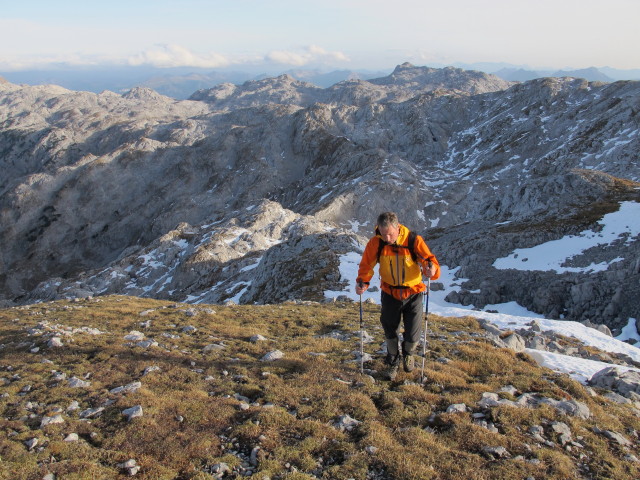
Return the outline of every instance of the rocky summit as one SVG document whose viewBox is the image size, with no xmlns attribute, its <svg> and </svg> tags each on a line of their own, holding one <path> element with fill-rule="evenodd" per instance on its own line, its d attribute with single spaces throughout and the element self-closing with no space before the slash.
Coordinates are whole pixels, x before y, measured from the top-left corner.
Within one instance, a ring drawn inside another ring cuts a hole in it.
<svg viewBox="0 0 640 480">
<path fill-rule="evenodd" d="M 483 73 L 450 68 L 438 69 L 402 64 L 388 77 L 369 80 L 348 80 L 324 89 L 285 75 L 239 85 L 223 84 L 194 93 L 189 100 L 178 101 L 141 87 L 121 94 L 70 91 L 56 86 L 23 86 L 0 81 L 0 296 L 7 305 L 70 297 L 122 294 L 190 302 L 274 303 L 291 299 L 322 300 L 325 291 L 351 287 L 354 279 L 342 277 L 339 268 L 343 255 L 361 252 L 379 211 L 397 210 L 403 223 L 424 236 L 440 262 L 455 270 L 462 286 L 448 300 L 478 307 L 512 301 L 546 316 L 606 324 L 615 331 L 640 313 L 640 241 L 635 233 L 585 250 L 569 262 L 576 268 L 559 271 L 497 268 L 494 263 L 515 251 L 586 231 L 598 232 L 602 218 L 640 200 L 640 82 L 591 83 L 578 78 L 544 78 L 517 84 Z M 589 271 L 591 263 L 607 267 Z"/>
</svg>

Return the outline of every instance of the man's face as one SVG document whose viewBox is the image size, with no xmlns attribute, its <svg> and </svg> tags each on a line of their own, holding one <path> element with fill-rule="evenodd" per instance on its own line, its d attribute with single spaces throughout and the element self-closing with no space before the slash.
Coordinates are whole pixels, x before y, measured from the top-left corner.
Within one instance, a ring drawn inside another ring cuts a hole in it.
<svg viewBox="0 0 640 480">
<path fill-rule="evenodd" d="M 395 243 L 399 235 L 399 226 L 390 225 L 386 227 L 379 227 L 379 229 L 382 239 L 387 243 L 391 244 Z"/>
</svg>

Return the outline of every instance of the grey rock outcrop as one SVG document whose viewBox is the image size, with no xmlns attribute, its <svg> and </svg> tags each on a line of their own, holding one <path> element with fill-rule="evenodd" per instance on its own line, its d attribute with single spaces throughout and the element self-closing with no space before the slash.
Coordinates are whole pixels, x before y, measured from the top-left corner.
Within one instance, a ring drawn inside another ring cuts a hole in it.
<svg viewBox="0 0 640 480">
<path fill-rule="evenodd" d="M 615 367 L 607 367 L 593 375 L 589 381 L 590 386 L 606 389 L 613 391 L 625 397 L 636 401 L 640 400 L 640 373 L 632 370 L 624 371 Z"/>
</svg>

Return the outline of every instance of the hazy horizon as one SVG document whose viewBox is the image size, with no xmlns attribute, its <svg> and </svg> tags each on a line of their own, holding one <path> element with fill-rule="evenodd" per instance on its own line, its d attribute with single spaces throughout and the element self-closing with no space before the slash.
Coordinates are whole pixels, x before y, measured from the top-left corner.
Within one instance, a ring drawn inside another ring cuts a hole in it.
<svg viewBox="0 0 640 480">
<path fill-rule="evenodd" d="M 184 67 L 212 69 L 262 69 L 266 72 L 299 68 L 325 70 L 388 70 L 406 61 L 417 65 L 508 64 L 533 70 L 577 70 L 591 67 L 627 70 L 640 69 L 640 33 L 635 24 L 640 15 L 640 2 L 632 0 L 611 0 L 605 7 L 595 0 L 523 0 L 519 2 L 458 0 L 447 4 L 432 0 L 400 0 L 392 4 L 378 0 L 273 1 L 239 0 L 232 2 L 217 0 L 140 0 L 136 2 L 117 0 L 104 4 L 74 0 L 47 1 L 31 0 L 23 3 L 6 2 L 0 22 L 0 71 L 50 70 L 55 68 Z"/>
</svg>

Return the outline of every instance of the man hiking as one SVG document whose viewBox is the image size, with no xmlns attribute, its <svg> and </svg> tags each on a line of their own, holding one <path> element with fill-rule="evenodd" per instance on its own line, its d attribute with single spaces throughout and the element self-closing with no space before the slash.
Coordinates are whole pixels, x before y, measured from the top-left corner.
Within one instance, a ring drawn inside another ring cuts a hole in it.
<svg viewBox="0 0 640 480">
<path fill-rule="evenodd" d="M 379 215 L 374 236 L 367 242 L 359 267 L 355 291 L 359 296 L 368 289 L 376 264 L 380 263 L 379 272 L 381 280 L 381 312 L 380 321 L 384 330 L 387 349 L 386 363 L 388 367 L 386 377 L 393 381 L 397 375 L 401 358 L 398 342 L 398 334 L 401 318 L 404 324 L 402 348 L 403 369 L 407 372 L 413 371 L 415 364 L 414 355 L 421 335 L 423 295 L 426 287 L 422 280 L 422 274 L 433 280 L 440 277 L 440 266 L 435 256 L 431 252 L 422 237 L 412 232 L 398 221 L 397 215 L 392 212 L 386 212 Z"/>
</svg>

